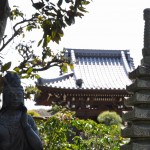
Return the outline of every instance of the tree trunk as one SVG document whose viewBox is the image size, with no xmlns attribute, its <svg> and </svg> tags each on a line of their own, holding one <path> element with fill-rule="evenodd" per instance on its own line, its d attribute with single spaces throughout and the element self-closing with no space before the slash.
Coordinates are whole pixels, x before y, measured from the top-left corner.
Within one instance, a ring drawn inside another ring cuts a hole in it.
<svg viewBox="0 0 150 150">
<path fill-rule="evenodd" d="M 0 0 L 0 45 L 2 40 L 2 39 L 4 35 L 5 30 L 7 22 L 7 19 L 10 14 L 10 9 L 9 5 L 8 0 Z"/>
</svg>

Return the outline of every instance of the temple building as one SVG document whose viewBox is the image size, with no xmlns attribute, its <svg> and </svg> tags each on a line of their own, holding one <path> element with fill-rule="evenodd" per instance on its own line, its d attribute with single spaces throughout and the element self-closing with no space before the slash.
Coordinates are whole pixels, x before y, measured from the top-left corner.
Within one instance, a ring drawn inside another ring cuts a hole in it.
<svg viewBox="0 0 150 150">
<path fill-rule="evenodd" d="M 114 111 L 121 115 L 123 110 L 129 109 L 124 104 L 124 98 L 131 96 L 126 90 L 126 86 L 131 84 L 132 82 L 128 77 L 129 72 L 133 71 L 134 69 L 133 59 L 130 56 L 129 50 L 105 50 L 83 49 L 77 49 L 65 48 L 66 52 L 65 54 L 68 59 L 73 63 L 73 70 L 58 77 L 59 78 L 49 79 L 40 78 L 37 83 L 37 87 L 41 90 L 41 95 L 36 100 L 37 105 L 51 105 L 52 101 L 68 107 L 72 110 L 76 111 L 76 115 L 80 118 L 84 118 L 85 119 L 90 118 L 95 120 L 100 113 L 107 110 Z"/>
</svg>

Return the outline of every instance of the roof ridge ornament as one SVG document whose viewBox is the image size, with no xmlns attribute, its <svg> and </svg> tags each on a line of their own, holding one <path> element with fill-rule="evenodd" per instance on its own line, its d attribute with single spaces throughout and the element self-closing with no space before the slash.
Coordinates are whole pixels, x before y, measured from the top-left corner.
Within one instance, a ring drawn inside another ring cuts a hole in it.
<svg viewBox="0 0 150 150">
<path fill-rule="evenodd" d="M 76 84 L 80 89 L 82 86 L 83 80 L 81 79 L 76 79 Z"/>
<path fill-rule="evenodd" d="M 76 84 L 80 89 L 82 86 L 83 80 L 81 79 L 79 75 L 78 70 L 76 67 L 76 61 L 77 63 L 74 50 L 71 50 L 70 54 L 71 56 L 71 61 L 74 66 L 73 72 L 74 72 L 76 83 Z"/>
<path fill-rule="evenodd" d="M 130 69 L 128 64 L 127 61 L 124 51 L 121 51 L 121 56 L 123 64 L 124 67 L 127 74 L 132 70 Z"/>
<path fill-rule="evenodd" d="M 76 60 L 74 50 L 71 50 L 70 54 L 71 52 L 71 63 L 74 64 L 76 63 Z"/>
</svg>

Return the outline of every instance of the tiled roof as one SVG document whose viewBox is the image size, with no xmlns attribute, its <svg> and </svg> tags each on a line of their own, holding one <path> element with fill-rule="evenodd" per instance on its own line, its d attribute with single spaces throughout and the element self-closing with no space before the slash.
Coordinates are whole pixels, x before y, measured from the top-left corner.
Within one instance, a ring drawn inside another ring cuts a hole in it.
<svg viewBox="0 0 150 150">
<path fill-rule="evenodd" d="M 53 79 L 42 79 L 44 78 L 39 79 L 38 84 L 38 85 L 50 87 L 54 88 L 73 89 L 90 89 L 96 90 L 94 89 L 101 90 L 125 90 L 127 85 L 131 84 L 131 80 L 128 77 L 128 73 L 132 71 L 134 69 L 133 60 L 130 56 L 129 51 L 130 50 L 108 50 L 78 49 L 71 49 L 67 48 L 66 51 L 66 57 L 68 57 L 74 65 L 74 70 L 70 73 L 65 74 L 57 78 Z"/>
</svg>

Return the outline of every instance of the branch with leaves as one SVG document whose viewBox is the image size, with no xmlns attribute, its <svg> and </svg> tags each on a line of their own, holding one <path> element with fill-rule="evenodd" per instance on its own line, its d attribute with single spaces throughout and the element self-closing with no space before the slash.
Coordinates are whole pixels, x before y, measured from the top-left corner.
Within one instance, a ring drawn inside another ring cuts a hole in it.
<svg viewBox="0 0 150 150">
<path fill-rule="evenodd" d="M 82 18 L 87 11 L 85 7 L 90 3 L 88 0 L 59 0 L 55 2 L 51 2 L 50 0 L 39 0 L 39 2 L 34 2 L 34 0 L 31 0 L 32 6 L 34 9 L 33 13 L 27 16 L 20 10 L 18 6 L 15 6 L 9 10 L 8 0 L 1 0 L 0 3 L 0 41 L 3 41 L 0 46 L 0 51 L 1 53 L 6 49 L 8 44 L 9 44 L 16 39 L 20 38 L 22 42 L 17 43 L 14 50 L 18 52 L 21 57 L 21 62 L 14 67 L 14 71 L 19 74 L 23 78 L 39 78 L 38 72 L 46 70 L 54 66 L 59 66 L 64 73 L 66 71 L 69 64 L 69 60 L 64 57 L 64 52 L 54 53 L 55 50 L 51 50 L 51 43 L 55 41 L 58 45 L 64 35 L 64 28 L 73 25 L 75 22 L 75 18 L 79 17 Z M 13 34 L 8 36 L 4 34 L 4 30 L 6 26 L 6 20 L 9 15 L 12 22 Z M 42 35 L 26 42 L 25 38 L 27 33 L 32 33 L 33 30 L 37 30 L 37 32 L 42 31 Z M 1 60 L 1 73 L 0 77 L 2 77 L 5 72 L 10 70 L 11 66 L 11 62 L 3 63 L 3 60 Z M 33 48 L 33 40 L 36 45 Z M 15 5 L 15 0 L 13 4 Z"/>
</svg>

